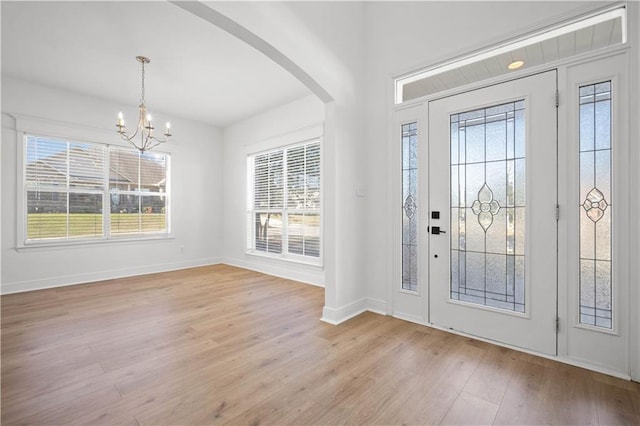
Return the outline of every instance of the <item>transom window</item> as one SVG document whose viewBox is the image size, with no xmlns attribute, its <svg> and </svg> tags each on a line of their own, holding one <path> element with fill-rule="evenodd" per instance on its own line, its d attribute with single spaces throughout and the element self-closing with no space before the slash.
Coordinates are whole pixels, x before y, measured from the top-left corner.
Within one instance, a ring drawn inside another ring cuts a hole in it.
<svg viewBox="0 0 640 426">
<path fill-rule="evenodd" d="M 294 260 L 310 260 L 317 263 L 321 253 L 321 227 L 320 204 L 321 197 L 320 166 L 320 144 L 319 139 L 304 143 L 248 156 L 248 183 L 247 248 L 250 253 L 269 255 Z"/>
<path fill-rule="evenodd" d="M 86 142 L 80 142 L 28 135 L 24 139 L 24 244 L 56 242 L 67 242 L 73 240 L 103 240 L 122 237 L 142 237 L 152 235 L 169 235 L 169 188 L 168 183 L 170 156 L 164 153 L 141 153 L 137 150 Z"/>
</svg>

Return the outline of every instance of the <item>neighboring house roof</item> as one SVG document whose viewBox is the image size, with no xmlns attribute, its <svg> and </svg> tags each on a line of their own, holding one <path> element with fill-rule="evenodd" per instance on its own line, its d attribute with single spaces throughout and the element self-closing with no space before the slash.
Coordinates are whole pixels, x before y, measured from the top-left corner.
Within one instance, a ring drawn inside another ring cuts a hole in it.
<svg viewBox="0 0 640 426">
<path fill-rule="evenodd" d="M 83 186 L 100 184 L 103 179 L 103 165 L 99 155 L 78 147 L 73 147 L 68 150 L 28 163 L 26 167 L 26 182 L 59 184 L 66 185 L 67 162 L 69 158 L 69 173 L 71 184 L 75 186 Z M 110 183 L 121 184 L 128 184 L 138 186 L 138 152 L 121 150 L 112 150 L 111 155 L 109 177 Z M 165 186 L 166 172 L 165 165 L 144 157 L 140 157 L 141 179 L 141 188 Z"/>
<path fill-rule="evenodd" d="M 137 182 L 138 176 L 138 153 L 130 150 L 123 150 L 118 149 L 111 151 L 110 172 L 110 181 L 121 183 L 133 183 Z M 153 187 L 165 186 L 166 170 L 165 165 L 141 156 L 140 159 L 141 180 L 142 187 L 155 186 Z"/>
</svg>

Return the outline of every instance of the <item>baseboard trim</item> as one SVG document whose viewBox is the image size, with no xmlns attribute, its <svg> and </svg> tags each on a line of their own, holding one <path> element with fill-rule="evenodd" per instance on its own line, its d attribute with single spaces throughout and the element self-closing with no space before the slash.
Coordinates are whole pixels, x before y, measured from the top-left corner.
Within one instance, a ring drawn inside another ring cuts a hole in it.
<svg viewBox="0 0 640 426">
<path fill-rule="evenodd" d="M 351 303 L 342 306 L 338 308 L 333 308 L 326 306 L 323 309 L 323 313 L 321 321 L 334 325 L 338 325 L 362 313 L 367 311 L 382 315 L 387 315 L 387 303 L 381 300 L 372 298 L 362 298 Z"/>
<path fill-rule="evenodd" d="M 222 263 L 233 266 L 261 273 L 312 285 L 324 288 L 323 276 L 323 272 L 319 270 L 317 274 L 301 271 L 297 271 L 290 268 L 284 268 L 276 266 L 268 266 L 245 260 L 230 258 L 223 258 Z"/>
<path fill-rule="evenodd" d="M 423 318 L 411 315 L 400 313 L 394 313 L 391 315 L 395 318 L 409 322 L 425 326 L 430 326 L 430 324 L 426 322 Z"/>
<path fill-rule="evenodd" d="M 323 313 L 321 321 L 334 325 L 338 325 L 366 311 L 367 311 L 366 298 L 362 298 L 346 305 L 344 305 L 338 308 L 333 308 L 326 306 L 323 309 Z"/>
<path fill-rule="evenodd" d="M 387 302 L 379 299 L 371 298 L 366 298 L 367 310 L 374 313 L 382 315 L 387 315 L 389 314 L 388 310 L 388 306 Z"/>
<path fill-rule="evenodd" d="M 62 276 L 36 280 L 25 281 L 3 284 L 0 288 L 0 294 L 4 295 L 16 293 L 82 284 L 112 279 L 156 273 L 165 272 L 195 267 L 206 266 L 224 263 L 222 258 L 202 258 L 166 264 L 149 265 L 140 267 L 103 271 L 93 273 Z"/>
</svg>

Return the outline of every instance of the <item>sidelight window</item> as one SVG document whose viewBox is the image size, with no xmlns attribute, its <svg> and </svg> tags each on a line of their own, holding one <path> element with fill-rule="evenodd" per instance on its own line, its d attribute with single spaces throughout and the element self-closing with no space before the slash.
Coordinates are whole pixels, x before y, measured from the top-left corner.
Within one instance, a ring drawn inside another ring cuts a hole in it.
<svg viewBox="0 0 640 426">
<path fill-rule="evenodd" d="M 417 237 L 417 181 L 418 177 L 417 160 L 417 122 L 402 125 L 402 185 L 403 203 L 402 207 L 403 211 L 402 218 L 402 289 L 413 291 L 417 290 L 417 276 L 418 270 L 417 263 L 417 254 L 418 250 Z"/>
<path fill-rule="evenodd" d="M 579 87 L 579 145 L 580 167 L 580 203 L 579 207 L 580 227 L 580 323 L 605 328 L 612 328 L 611 220 L 613 207 L 611 181 L 611 80 Z"/>
</svg>

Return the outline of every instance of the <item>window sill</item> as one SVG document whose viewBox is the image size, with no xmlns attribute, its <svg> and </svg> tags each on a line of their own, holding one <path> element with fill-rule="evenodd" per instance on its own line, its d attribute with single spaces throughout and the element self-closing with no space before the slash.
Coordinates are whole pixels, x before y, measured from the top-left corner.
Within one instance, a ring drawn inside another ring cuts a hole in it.
<svg viewBox="0 0 640 426">
<path fill-rule="evenodd" d="M 16 251 L 21 252 L 44 250 L 49 250 L 64 249 L 75 246 L 101 246 L 113 244 L 130 244 L 155 242 L 176 239 L 172 234 L 158 234 L 131 238 L 133 237 L 126 237 L 106 239 L 84 239 L 44 242 L 35 242 L 23 244 L 19 244 L 16 248 Z"/>
<path fill-rule="evenodd" d="M 246 255 L 253 256 L 259 258 L 285 262 L 300 265 L 313 267 L 321 270 L 323 266 L 321 257 L 316 259 L 318 260 L 313 260 L 302 256 L 286 254 L 271 254 L 253 250 L 246 251 Z"/>
</svg>

